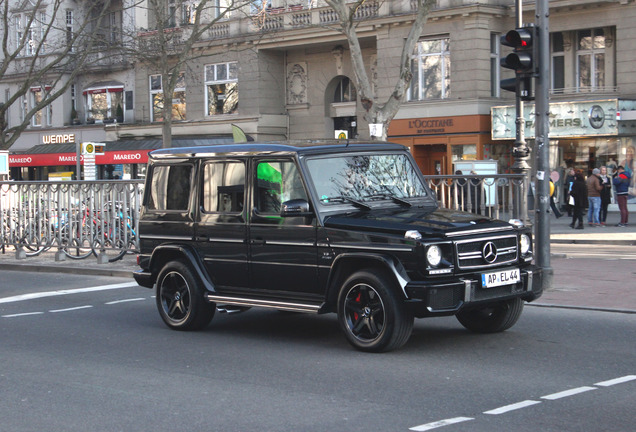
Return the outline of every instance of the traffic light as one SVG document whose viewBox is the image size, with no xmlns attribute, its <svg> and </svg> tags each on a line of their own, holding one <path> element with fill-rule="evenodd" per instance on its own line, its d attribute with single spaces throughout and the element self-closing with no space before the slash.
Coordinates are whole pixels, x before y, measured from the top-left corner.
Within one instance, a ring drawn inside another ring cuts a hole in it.
<svg viewBox="0 0 636 432">
<path fill-rule="evenodd" d="M 501 44 L 514 48 L 513 52 L 500 59 L 501 66 L 515 71 L 515 79 L 509 79 L 501 80 L 500 87 L 505 90 L 516 92 L 521 100 L 533 100 L 532 79 L 538 72 L 538 66 L 537 62 L 538 58 L 537 51 L 538 44 L 537 37 L 537 28 L 533 25 L 528 25 L 524 27 L 511 30 L 501 37 Z"/>
</svg>

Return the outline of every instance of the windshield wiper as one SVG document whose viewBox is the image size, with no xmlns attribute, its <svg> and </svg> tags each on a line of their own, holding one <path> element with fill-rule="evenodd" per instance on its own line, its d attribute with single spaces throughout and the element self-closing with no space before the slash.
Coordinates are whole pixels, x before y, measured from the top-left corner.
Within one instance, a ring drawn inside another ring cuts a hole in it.
<svg viewBox="0 0 636 432">
<path fill-rule="evenodd" d="M 346 202 L 350 203 L 359 208 L 371 211 L 372 207 L 360 201 L 355 200 L 349 197 L 343 196 L 335 196 L 329 197 L 321 198 L 321 202 L 325 203 L 334 202 Z"/>
<path fill-rule="evenodd" d="M 362 197 L 365 199 L 390 199 L 394 202 L 403 205 L 407 207 L 411 207 L 412 203 L 406 200 L 407 199 L 400 198 L 387 194 L 377 193 L 379 194 L 373 194 Z"/>
</svg>

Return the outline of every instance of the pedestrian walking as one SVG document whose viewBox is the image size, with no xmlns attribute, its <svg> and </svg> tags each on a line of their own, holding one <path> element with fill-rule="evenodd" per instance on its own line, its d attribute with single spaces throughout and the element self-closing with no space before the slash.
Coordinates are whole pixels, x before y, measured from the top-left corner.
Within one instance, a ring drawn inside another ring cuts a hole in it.
<svg viewBox="0 0 636 432">
<path fill-rule="evenodd" d="M 599 215 L 600 214 L 601 198 L 600 193 L 602 189 L 599 176 L 600 172 L 599 168 L 594 168 L 591 175 L 590 175 L 587 180 L 588 208 L 588 224 L 593 227 L 600 226 Z"/>
<path fill-rule="evenodd" d="M 588 201 L 587 192 L 587 186 L 584 178 L 581 172 L 576 172 L 575 177 L 570 194 L 574 199 L 573 214 L 572 222 L 569 226 L 576 229 L 583 229 L 583 212 Z M 578 226 L 574 226 L 578 220 Z"/>
<path fill-rule="evenodd" d="M 573 213 L 573 205 L 570 204 L 568 197 L 570 196 L 570 192 L 573 184 L 575 180 L 575 172 L 574 168 L 570 167 L 567 171 L 567 175 L 564 182 L 564 197 L 566 198 L 565 207 L 567 211 L 569 217 L 572 217 Z"/>
<path fill-rule="evenodd" d="M 556 188 L 551 178 L 550 181 L 550 204 L 551 208 L 557 219 L 559 219 L 562 215 L 562 214 L 558 209 L 555 202 L 554 197 L 556 190 Z"/>
<path fill-rule="evenodd" d="M 620 213 L 620 223 L 616 226 L 625 227 L 628 223 L 628 214 L 627 203 L 629 186 L 631 181 L 631 176 L 622 165 L 617 167 L 617 173 L 614 178 L 613 181 L 616 193 L 616 197 Z"/>
<path fill-rule="evenodd" d="M 601 198 L 601 203 L 599 217 L 600 225 L 604 228 L 606 225 L 606 220 L 608 211 L 608 207 L 610 203 L 611 199 L 611 192 L 612 182 L 610 178 L 607 174 L 607 166 L 601 166 L 600 171 L 600 176 L 599 176 L 602 189 L 600 194 Z"/>
</svg>

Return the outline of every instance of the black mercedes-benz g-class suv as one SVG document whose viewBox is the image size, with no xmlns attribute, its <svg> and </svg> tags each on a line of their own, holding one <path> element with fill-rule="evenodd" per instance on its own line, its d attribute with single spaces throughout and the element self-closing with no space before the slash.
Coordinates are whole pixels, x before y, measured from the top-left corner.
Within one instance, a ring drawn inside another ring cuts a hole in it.
<svg viewBox="0 0 636 432">
<path fill-rule="evenodd" d="M 524 301 L 533 301 L 542 294 L 541 270 L 533 265 L 531 232 L 519 222 L 488 219 L 477 215 L 440 208 L 406 146 L 387 143 L 291 142 L 162 149 L 151 153 L 139 226 L 141 252 L 138 259 L 141 269 L 134 276 L 139 285 L 156 289 L 156 304 L 163 321 L 172 329 L 191 330 L 206 327 L 217 310 L 240 311 L 255 307 L 314 313 L 336 312 L 344 334 L 352 345 L 363 351 L 387 351 L 402 346 L 410 337 L 415 317 L 455 315 L 463 326 L 475 332 L 500 332 L 514 325 L 522 312 Z"/>
</svg>

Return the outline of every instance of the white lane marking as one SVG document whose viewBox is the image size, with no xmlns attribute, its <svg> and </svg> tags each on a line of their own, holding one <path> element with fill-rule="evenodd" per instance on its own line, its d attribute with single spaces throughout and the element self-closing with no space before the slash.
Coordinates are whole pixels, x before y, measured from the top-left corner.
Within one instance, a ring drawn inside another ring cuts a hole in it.
<svg viewBox="0 0 636 432">
<path fill-rule="evenodd" d="M 50 313 L 55 313 L 72 311 L 90 308 L 94 307 L 91 305 L 84 305 L 86 306 L 81 306 L 77 307 L 62 309 L 53 310 L 49 310 Z"/>
<path fill-rule="evenodd" d="M 508 405 L 484 412 L 484 414 L 497 415 L 503 414 L 511 411 L 520 409 L 524 408 L 541 403 L 541 401 L 527 400 L 517 403 Z"/>
<path fill-rule="evenodd" d="M 575 395 L 589 391 L 593 390 L 597 390 L 597 387 L 583 386 L 581 387 L 572 389 L 540 397 L 542 398 L 540 399 L 555 400 L 566 397 Z"/>
<path fill-rule="evenodd" d="M 408 430 L 414 431 L 424 431 L 465 421 L 474 420 L 474 418 L 466 417 L 458 417 L 449 419 L 442 420 L 413 427 Z M 515 410 L 520 409 L 542 403 L 541 401 L 528 400 L 518 403 L 505 406 L 482 413 L 495 415 L 502 414 Z M 544 396 L 541 399 L 553 400 L 586 392 L 592 390 L 596 390 L 596 387 L 586 386 L 576 388 Z M 636 380 L 636 375 L 627 375 L 622 377 L 596 383 L 594 386 L 607 387 L 631 381 Z"/>
<path fill-rule="evenodd" d="M 456 418 L 447 419 L 434 422 L 413 427 L 408 430 L 419 432 L 428 431 L 436 428 L 453 424 L 474 420 L 474 418 L 466 417 L 454 417 Z"/>
<path fill-rule="evenodd" d="M 626 375 L 628 376 L 621 377 L 614 379 L 597 383 L 595 384 L 596 386 L 607 387 L 626 382 L 634 380 L 636 380 L 636 375 Z"/>
<path fill-rule="evenodd" d="M 69 289 L 36 293 L 32 293 L 26 294 L 3 298 L 0 298 L 0 304 L 5 303 L 10 303 L 40 298 L 49 297 L 82 293 L 100 291 L 118 289 L 133 287 L 139 285 L 135 282 L 127 282 L 118 284 L 104 285 L 92 287 L 73 289 Z"/>
<path fill-rule="evenodd" d="M 9 318 L 20 317 L 24 316 L 37 315 L 44 314 L 44 312 L 30 312 L 28 313 L 22 313 L 14 314 L 2 315 L 2 318 Z"/>
<path fill-rule="evenodd" d="M 144 301 L 146 299 L 144 298 L 132 298 L 130 299 L 125 299 L 108 302 L 104 303 L 107 305 L 110 305 L 128 302 L 140 301 Z"/>
</svg>

